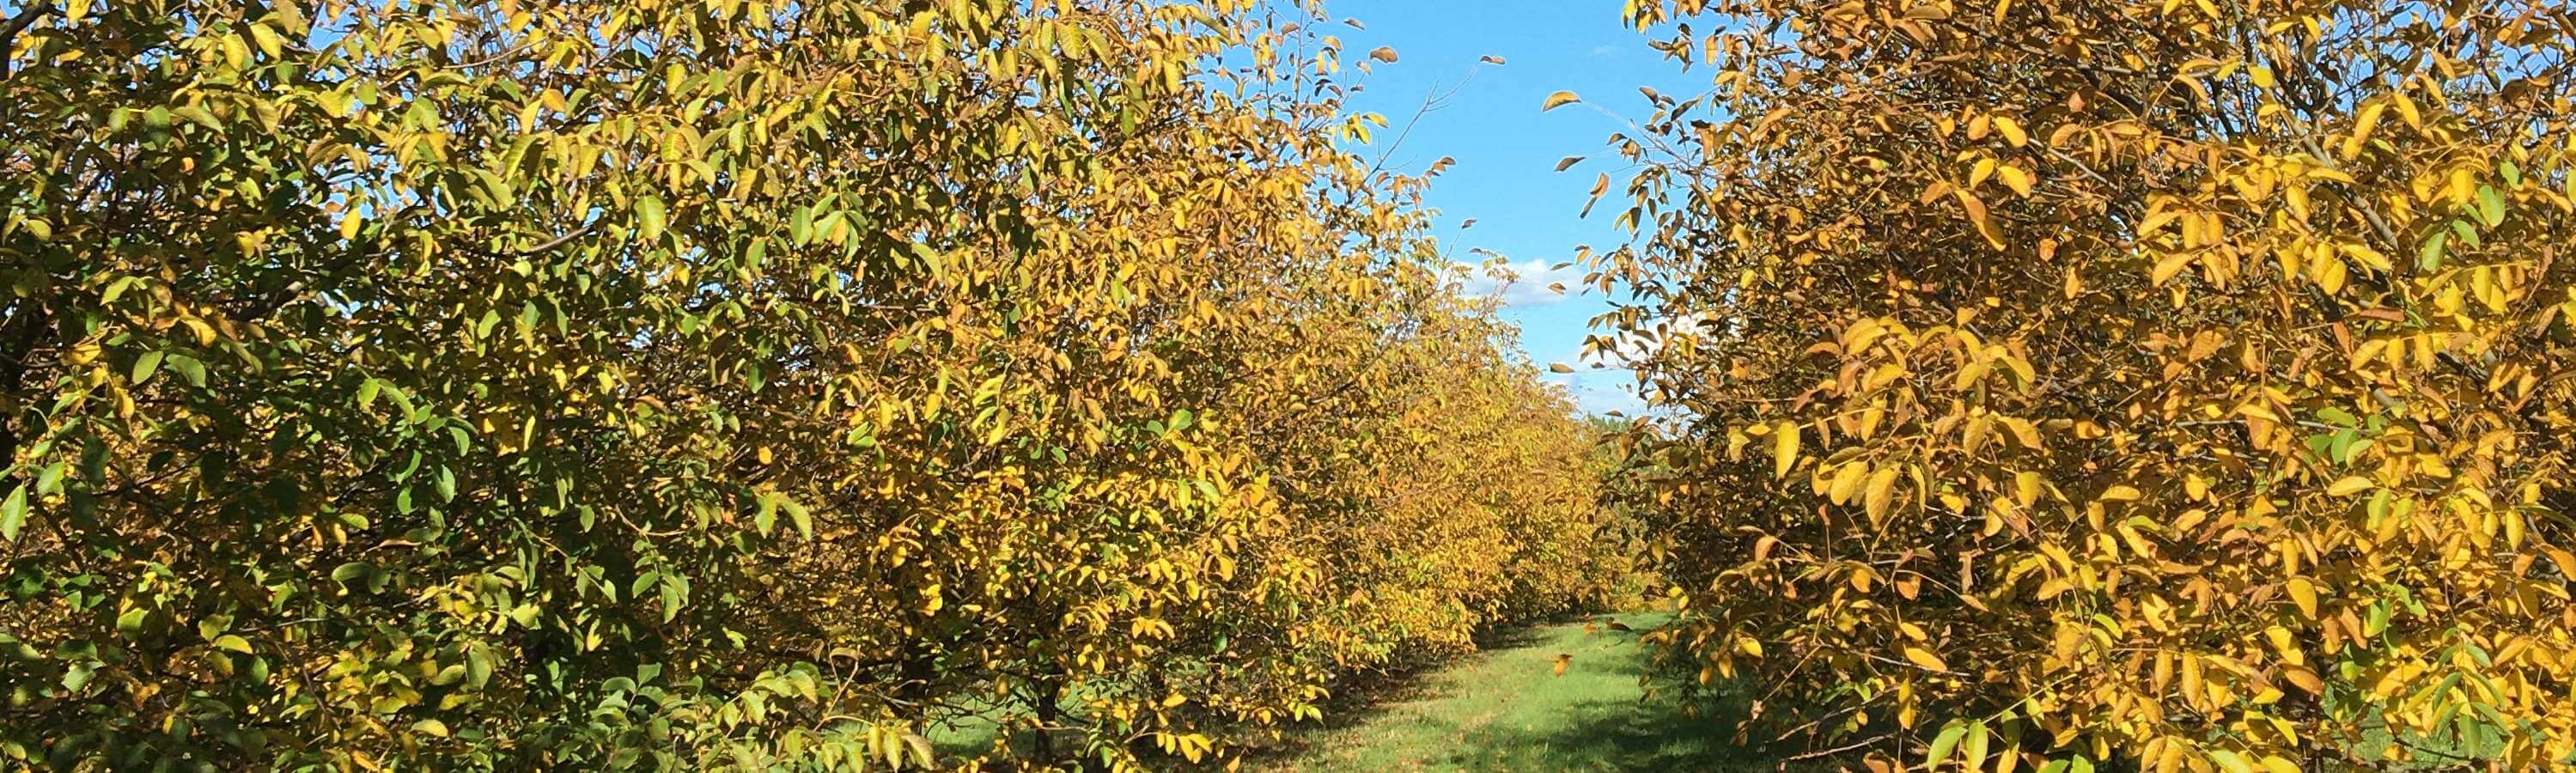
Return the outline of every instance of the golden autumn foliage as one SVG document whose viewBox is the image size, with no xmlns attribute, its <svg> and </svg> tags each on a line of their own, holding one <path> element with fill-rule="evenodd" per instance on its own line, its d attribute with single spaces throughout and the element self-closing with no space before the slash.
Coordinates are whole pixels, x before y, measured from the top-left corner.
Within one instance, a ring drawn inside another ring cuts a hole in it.
<svg viewBox="0 0 2576 773">
<path fill-rule="evenodd" d="M 2576 11 L 2559 1 L 2387 2 L 2380 0 L 1647 0 L 1628 9 L 1663 54 L 1711 77 L 1705 94 L 1653 98 L 1653 115 L 1613 144 L 1640 167 L 1610 211 L 1639 239 L 1598 261 L 1600 287 L 1634 290 L 1638 300 L 1605 318 L 1633 354 L 1656 411 L 1635 433 L 1627 486 L 1661 538 L 1659 564 L 1693 612 L 1662 636 L 1698 664 L 1701 684 L 1740 677 L 1770 714 L 1760 729 L 1891 765 L 1969 770 L 2293 771 L 2315 762 L 2534 770 L 2568 764 L 2576 746 L 2576 610 L 2568 601 L 2576 507 L 2576 254 L 2576 127 L 2570 127 Z"/>
<path fill-rule="evenodd" d="M 1211 761 L 1306 717 L 1339 675 L 1465 648 L 1474 629 L 1598 603 L 1626 564 L 1624 532 L 1596 506 L 1591 434 L 1530 365 L 1502 352 L 1512 332 L 1457 294 L 1458 276 L 1423 234 L 1419 179 L 1379 171 L 1344 148 L 1381 123 L 1340 109 L 1340 49 L 1308 5 L 1127 0 L 297 1 L 43 0 L 0 6 L 0 201 L 6 317 L 0 320 L 0 573 L 0 765 L 86 769 L 854 769 L 958 763 L 1002 767 Z M 940 761 L 923 732 L 971 712 L 1030 742 Z"/>
</svg>

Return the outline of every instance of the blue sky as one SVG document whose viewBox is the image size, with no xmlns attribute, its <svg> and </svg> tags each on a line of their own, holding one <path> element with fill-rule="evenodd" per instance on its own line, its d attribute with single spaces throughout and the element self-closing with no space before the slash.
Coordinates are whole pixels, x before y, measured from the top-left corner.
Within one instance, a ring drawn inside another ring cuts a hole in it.
<svg viewBox="0 0 2576 773">
<path fill-rule="evenodd" d="M 1394 154 L 1391 168 L 1420 172 L 1445 155 L 1458 162 L 1433 181 L 1427 202 L 1440 211 L 1437 231 L 1443 250 L 1461 262 L 1481 261 L 1475 247 L 1501 254 L 1523 270 L 1524 280 L 1505 291 L 1505 316 L 1522 328 L 1522 346 L 1534 362 L 1576 364 L 1577 373 L 1548 375 L 1567 386 L 1587 411 L 1638 410 L 1626 370 L 1590 370 L 1576 361 L 1589 319 L 1608 308 L 1603 296 L 1572 291 L 1560 296 L 1545 289 L 1551 282 L 1577 283 L 1579 268 L 1546 275 L 1547 267 L 1572 259 L 1578 244 L 1605 249 L 1625 241 L 1610 223 L 1617 210 L 1607 202 L 1588 219 L 1579 216 L 1597 174 L 1626 178 L 1604 141 L 1625 124 L 1588 106 L 1622 116 L 1643 117 L 1652 110 L 1636 87 L 1650 84 L 1669 93 L 1689 93 L 1674 87 L 1692 80 L 1620 20 L 1619 3 L 1554 0 L 1486 0 L 1482 2 L 1437 2 L 1433 0 L 1335 0 L 1327 7 L 1336 18 L 1356 18 L 1366 29 L 1335 26 L 1349 61 L 1366 61 L 1366 53 L 1382 45 L 1398 51 L 1398 63 L 1374 63 L 1350 109 L 1383 114 L 1391 124 L 1375 141 L 1390 144 L 1428 97 L 1458 89 L 1443 108 L 1423 115 Z M 1586 103 L 1541 113 L 1546 97 L 1560 89 L 1578 93 Z M 1554 171 L 1561 158 L 1578 155 L 1591 158 L 1561 173 Z M 1506 64 L 1477 66 L 1483 56 L 1502 57 Z"/>
</svg>

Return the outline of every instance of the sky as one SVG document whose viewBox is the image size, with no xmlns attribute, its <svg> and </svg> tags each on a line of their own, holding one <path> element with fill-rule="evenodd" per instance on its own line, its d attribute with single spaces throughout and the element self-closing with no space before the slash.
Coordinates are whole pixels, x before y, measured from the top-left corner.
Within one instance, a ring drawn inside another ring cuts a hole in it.
<svg viewBox="0 0 2576 773">
<path fill-rule="evenodd" d="M 1579 244 L 1606 250 L 1626 241 L 1610 223 L 1617 210 L 1605 202 L 1589 219 L 1579 216 L 1598 173 L 1626 179 L 1605 140 L 1627 127 L 1617 116 L 1643 118 L 1652 109 L 1637 87 L 1649 84 L 1671 94 L 1692 80 L 1620 19 L 1620 3 L 1597 0 L 1332 0 L 1327 7 L 1336 18 L 1356 18 L 1365 28 L 1336 27 L 1348 61 L 1361 61 L 1379 45 L 1396 49 L 1397 63 L 1373 63 L 1348 109 L 1383 114 L 1391 124 L 1374 138 L 1380 147 L 1394 141 L 1429 97 L 1455 91 L 1440 109 L 1422 115 L 1393 154 L 1390 167 L 1419 173 L 1445 155 L 1458 162 L 1432 181 L 1426 203 L 1440 211 L 1435 236 L 1454 261 L 1481 263 L 1480 248 L 1507 257 L 1523 278 L 1500 291 L 1506 301 L 1503 316 L 1521 327 L 1522 348 L 1537 364 L 1567 363 L 1577 372 L 1547 376 L 1567 386 L 1583 410 L 1597 414 L 1617 410 L 1633 414 L 1641 408 L 1625 370 L 1594 370 L 1577 358 L 1590 318 L 1608 309 L 1606 297 L 1578 290 L 1580 267 L 1548 272 L 1552 265 L 1572 260 Z M 1559 90 L 1577 92 L 1585 103 L 1541 113 L 1542 102 Z M 1590 157 L 1561 173 L 1555 170 L 1561 158 Z M 1545 288 L 1558 281 L 1570 286 L 1562 296 Z M 1479 64 L 1485 56 L 1501 57 L 1504 65 Z M 1486 283 L 1471 290 L 1490 294 L 1497 289 Z"/>
</svg>

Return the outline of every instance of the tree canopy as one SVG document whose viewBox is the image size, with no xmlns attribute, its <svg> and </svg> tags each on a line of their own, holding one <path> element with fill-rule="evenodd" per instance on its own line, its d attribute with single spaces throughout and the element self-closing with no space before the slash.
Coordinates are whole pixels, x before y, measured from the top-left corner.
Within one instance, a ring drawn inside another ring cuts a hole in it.
<svg viewBox="0 0 2576 773">
<path fill-rule="evenodd" d="M 2306 0 L 1671 0 L 1629 3 L 1629 17 L 1669 59 L 1710 74 L 1705 94 L 1651 97 L 1654 115 L 1612 142 L 1639 169 L 1610 203 L 1636 242 L 1597 261 L 1596 286 L 1635 291 L 1596 346 L 1628 341 L 1657 414 L 1634 434 L 1628 484 L 1694 617 L 1665 636 L 1693 654 L 1703 684 L 1743 676 L 1771 713 L 1770 731 L 1895 762 L 1987 770 L 2295 770 L 2311 759 L 2548 768 L 2576 754 L 2576 608 L 2569 604 L 2571 427 L 2576 424 L 2576 267 L 2571 267 L 2571 10 L 2562 3 Z"/>
<path fill-rule="evenodd" d="M 1305 716 L 1341 674 L 1462 648 L 1476 627 L 1595 603 L 1615 579 L 1582 568 L 1625 558 L 1600 509 L 1569 402 L 1505 347 L 1509 337 L 1424 235 L 1419 178 L 1380 169 L 1345 148 L 1384 122 L 1341 109 L 1339 46 L 1307 5 L 1126 0 L 302 1 L 40 0 L 7 11 L 0 147 L 0 267 L 8 287 L 0 330 L 0 572 L 0 758 L 69 769 L 846 769 L 934 765 L 926 729 L 977 712 L 1036 745 L 989 750 L 1029 765 L 1210 759 Z"/>
</svg>

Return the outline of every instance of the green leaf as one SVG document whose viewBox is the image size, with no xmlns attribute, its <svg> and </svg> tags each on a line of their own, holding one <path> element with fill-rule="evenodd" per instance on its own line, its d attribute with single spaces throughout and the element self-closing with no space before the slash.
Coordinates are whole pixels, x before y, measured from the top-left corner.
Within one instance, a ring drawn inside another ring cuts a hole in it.
<svg viewBox="0 0 2576 773">
<path fill-rule="evenodd" d="M 656 240 L 663 232 L 666 225 L 666 204 L 657 197 L 647 196 L 636 200 L 635 209 L 639 218 L 641 238 L 647 241 Z"/>
<path fill-rule="evenodd" d="M 493 671 L 492 656 L 480 645 L 467 648 L 466 655 L 467 683 L 471 687 L 479 690 L 486 686 Z"/>
<path fill-rule="evenodd" d="M 0 502 L 0 538 L 15 542 L 28 514 L 26 499 L 26 484 L 22 483 L 13 489 L 4 502 Z"/>
<path fill-rule="evenodd" d="M 2477 189 L 2477 201 L 2478 213 L 2482 222 L 2491 228 L 2501 224 L 2505 216 L 2505 202 L 2500 192 L 2492 186 L 2482 185 Z"/>
<path fill-rule="evenodd" d="M 2450 233 L 2437 231 L 2424 241 L 2419 251 L 2418 260 L 2418 268 L 2424 270 L 2436 270 L 2441 266 L 2444 260 Z"/>
<path fill-rule="evenodd" d="M 1966 725 L 1954 723 L 1948 726 L 1936 736 L 1930 745 L 1925 764 L 1927 767 L 1936 766 L 1948 759 L 1964 736 L 1967 729 Z"/>
<path fill-rule="evenodd" d="M 218 649 L 243 654 L 252 654 L 251 644 L 241 636 L 229 634 L 216 637 L 211 643 Z"/>
<path fill-rule="evenodd" d="M 207 382 L 206 368 L 202 362 L 190 356 L 174 354 L 164 358 L 169 366 L 178 372 L 193 386 L 203 388 Z"/>
<path fill-rule="evenodd" d="M 2252 773 L 2251 765 L 2240 755 L 2233 751 L 2221 749 L 2215 749 L 2206 751 L 2206 756 L 2227 773 Z"/>
<path fill-rule="evenodd" d="M 85 661 L 74 665 L 66 671 L 60 682 L 66 691 L 77 693 L 92 680 L 98 666 L 97 662 Z"/>
<path fill-rule="evenodd" d="M 146 352 L 138 357 L 129 373 L 129 383 L 139 386 L 147 382 L 151 377 L 157 373 L 164 358 L 164 353 L 158 350 Z"/>
<path fill-rule="evenodd" d="M 196 105 L 182 105 L 170 109 L 170 115 L 198 124 L 217 134 L 224 134 L 225 125 L 203 107 Z"/>
</svg>

